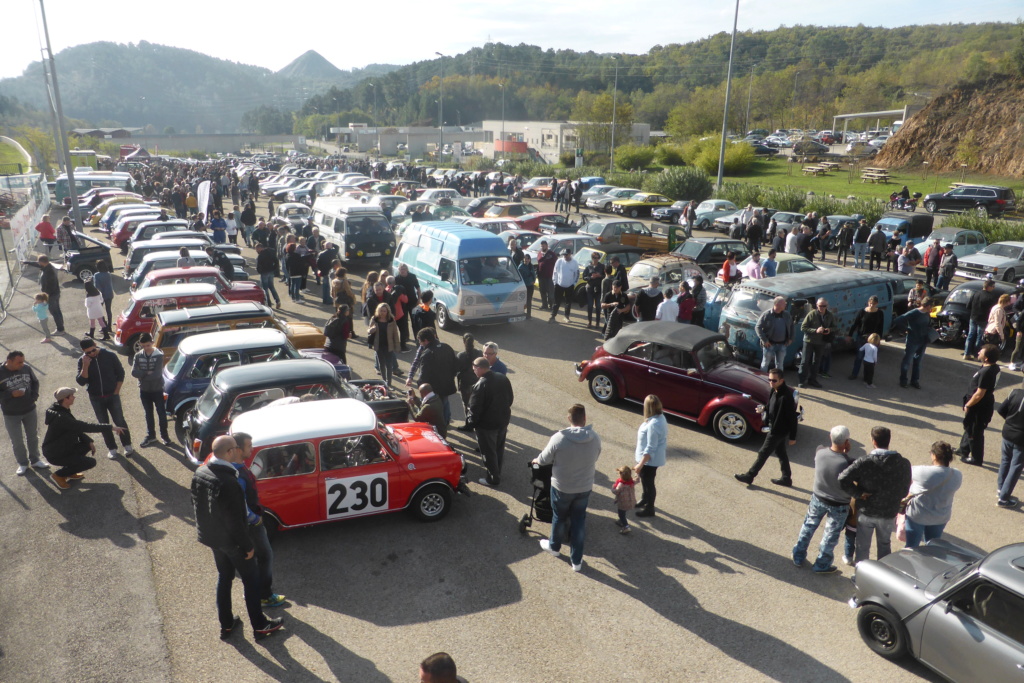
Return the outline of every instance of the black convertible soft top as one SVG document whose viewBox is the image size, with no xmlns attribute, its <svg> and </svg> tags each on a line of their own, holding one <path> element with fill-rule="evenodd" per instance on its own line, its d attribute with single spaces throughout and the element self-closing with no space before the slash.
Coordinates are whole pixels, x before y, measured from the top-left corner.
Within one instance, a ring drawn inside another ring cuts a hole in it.
<svg viewBox="0 0 1024 683">
<path fill-rule="evenodd" d="M 699 326 L 669 321 L 650 321 L 633 324 L 625 327 L 614 337 L 604 343 L 603 348 L 610 354 L 617 355 L 626 351 L 633 342 L 640 341 L 661 343 L 685 350 L 692 351 L 712 343 L 728 340 L 724 335 Z"/>
</svg>

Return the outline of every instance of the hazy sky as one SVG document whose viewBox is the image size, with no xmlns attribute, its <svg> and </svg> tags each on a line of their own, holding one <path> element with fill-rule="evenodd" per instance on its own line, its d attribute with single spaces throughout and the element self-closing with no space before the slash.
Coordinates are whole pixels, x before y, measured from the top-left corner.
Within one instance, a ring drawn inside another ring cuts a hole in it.
<svg viewBox="0 0 1024 683">
<path fill-rule="evenodd" d="M 45 0 L 53 51 L 57 53 L 70 46 L 97 41 L 136 42 L 141 40 L 189 49 L 220 58 L 279 70 L 308 49 L 316 50 L 339 68 L 348 69 L 374 63 L 406 64 L 433 58 L 435 52 L 458 54 L 491 41 L 514 45 L 525 43 L 548 48 L 603 52 L 646 53 L 652 46 L 688 42 L 731 29 L 735 4 L 731 0 L 632 2 L 621 0 L 520 0 L 494 3 L 483 0 L 387 0 L 367 3 L 314 0 L 226 2 L 222 0 L 124 1 Z M 769 30 L 784 25 L 893 25 L 998 21 L 1012 22 L 1024 15 L 1022 0 L 907 0 L 903 2 L 864 0 L 849 5 L 829 0 L 740 0 L 739 30 Z M 4 59 L 0 61 L 0 78 L 20 75 L 29 63 L 39 60 L 43 43 L 38 0 L 0 0 Z"/>
</svg>

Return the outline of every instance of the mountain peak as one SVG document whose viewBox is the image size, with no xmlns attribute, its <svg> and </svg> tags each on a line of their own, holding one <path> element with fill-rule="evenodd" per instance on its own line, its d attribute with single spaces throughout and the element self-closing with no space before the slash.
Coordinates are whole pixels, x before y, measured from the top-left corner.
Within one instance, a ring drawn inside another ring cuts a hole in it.
<svg viewBox="0 0 1024 683">
<path fill-rule="evenodd" d="M 278 75 L 290 78 L 300 78 L 318 80 L 336 79 L 344 73 L 316 51 L 311 49 L 301 55 L 279 71 Z"/>
</svg>

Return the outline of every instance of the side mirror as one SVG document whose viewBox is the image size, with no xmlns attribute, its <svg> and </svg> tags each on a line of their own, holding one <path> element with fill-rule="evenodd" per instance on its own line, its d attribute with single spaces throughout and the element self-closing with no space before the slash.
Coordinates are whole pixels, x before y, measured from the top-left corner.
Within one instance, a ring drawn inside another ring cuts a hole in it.
<svg viewBox="0 0 1024 683">
<path fill-rule="evenodd" d="M 952 611 L 953 607 L 953 602 L 951 601 L 946 601 L 943 612 L 946 614 L 948 614 Z"/>
</svg>

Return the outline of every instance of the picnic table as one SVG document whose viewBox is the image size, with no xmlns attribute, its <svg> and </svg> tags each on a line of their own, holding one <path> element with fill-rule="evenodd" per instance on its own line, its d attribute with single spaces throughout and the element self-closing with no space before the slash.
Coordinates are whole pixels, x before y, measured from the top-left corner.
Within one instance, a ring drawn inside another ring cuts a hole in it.
<svg viewBox="0 0 1024 683">
<path fill-rule="evenodd" d="M 812 166 L 804 166 L 802 169 L 803 174 L 806 175 L 811 174 L 816 176 L 819 175 L 823 175 L 829 172 L 829 169 L 820 165 L 816 165 Z"/>
<path fill-rule="evenodd" d="M 888 183 L 890 179 L 888 170 L 883 168 L 865 167 L 862 171 L 861 178 L 862 182 L 870 182 L 875 183 L 877 182 Z"/>
<path fill-rule="evenodd" d="M 818 165 L 829 170 L 830 171 L 839 169 L 841 165 L 837 162 L 827 161 L 822 161 Z"/>
</svg>

